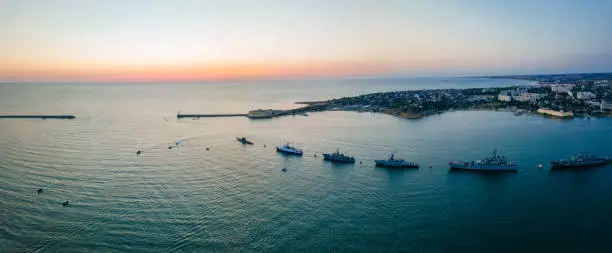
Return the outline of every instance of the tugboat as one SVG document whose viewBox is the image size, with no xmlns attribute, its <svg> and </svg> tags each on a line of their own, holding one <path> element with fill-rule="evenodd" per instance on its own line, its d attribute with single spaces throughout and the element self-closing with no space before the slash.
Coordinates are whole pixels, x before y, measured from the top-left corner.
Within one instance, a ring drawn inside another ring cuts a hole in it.
<svg viewBox="0 0 612 253">
<path fill-rule="evenodd" d="M 598 157 L 594 155 L 581 153 L 577 155 L 572 156 L 568 159 L 563 159 L 552 161 L 551 164 L 553 169 L 571 168 L 590 167 L 607 164 L 612 163 L 612 158 L 606 157 Z"/>
<path fill-rule="evenodd" d="M 242 143 L 242 144 L 246 144 L 253 145 L 254 143 L 248 140 L 244 137 L 236 137 L 236 140 Z"/>
<path fill-rule="evenodd" d="M 512 162 L 507 160 L 504 156 L 498 156 L 495 149 L 490 155 L 482 160 L 470 161 L 471 162 L 457 161 L 450 161 L 449 164 L 451 169 L 463 170 L 482 171 L 498 171 L 513 172 L 518 170 L 518 165 Z"/>
<path fill-rule="evenodd" d="M 341 153 L 339 153 L 339 149 L 335 152 L 336 153 L 326 154 L 324 152 L 323 157 L 324 155 L 324 160 L 327 160 L 332 162 L 345 163 L 355 163 L 355 161 L 354 157 L 347 156 Z"/>
<path fill-rule="evenodd" d="M 392 153 L 388 160 L 375 160 L 375 162 L 376 166 L 392 168 L 419 168 L 419 165 L 416 163 L 410 162 L 403 159 L 395 159 L 393 154 Z"/>
<path fill-rule="evenodd" d="M 288 142 L 286 145 L 282 146 L 277 146 L 276 148 L 277 152 L 281 152 L 282 153 L 296 155 L 301 156 L 303 155 L 303 151 L 302 149 L 298 149 L 294 147 L 290 146 L 290 145 Z"/>
</svg>

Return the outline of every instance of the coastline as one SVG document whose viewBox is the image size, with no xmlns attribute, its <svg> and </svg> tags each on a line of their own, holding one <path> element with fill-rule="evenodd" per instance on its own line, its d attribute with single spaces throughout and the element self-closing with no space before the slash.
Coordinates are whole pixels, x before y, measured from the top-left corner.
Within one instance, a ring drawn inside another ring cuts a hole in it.
<svg viewBox="0 0 612 253">
<path fill-rule="evenodd" d="M 435 114 L 458 110 L 467 111 L 479 110 L 504 111 L 512 112 L 517 116 L 527 113 L 539 115 L 544 117 L 570 119 L 577 117 L 597 118 L 606 117 L 612 117 L 612 103 L 603 101 L 611 101 L 612 87 L 605 83 L 588 79 L 573 75 L 575 83 L 570 84 L 562 83 L 569 80 L 553 78 L 547 75 L 539 75 L 537 76 L 526 76 L 474 77 L 478 78 L 520 80 L 530 82 L 524 85 L 477 88 L 458 88 L 385 91 L 359 95 L 350 97 L 342 97 L 321 101 L 300 101 L 294 103 L 305 105 L 304 110 L 311 111 L 354 111 L 383 113 L 407 119 L 419 119 Z"/>
<path fill-rule="evenodd" d="M 305 111 L 312 112 L 335 111 L 354 112 L 362 112 L 379 113 L 397 117 L 404 119 L 413 120 L 422 119 L 432 115 L 443 114 L 448 112 L 465 111 L 463 112 L 476 111 L 486 111 L 507 112 L 514 113 L 521 109 L 511 108 L 499 108 L 493 107 L 471 108 L 456 108 L 440 111 L 421 112 L 417 113 L 409 112 L 397 112 L 389 109 L 385 110 L 357 110 L 353 107 L 337 108 L 339 107 L 329 108 L 321 108 L 321 106 L 330 106 L 324 102 L 316 101 L 318 102 L 298 102 L 301 104 L 311 104 L 298 109 Z M 528 114 L 556 120 L 571 120 L 577 118 L 612 118 L 612 112 L 610 113 L 568 117 L 556 117 L 551 115 L 540 113 L 536 111 L 526 111 L 525 114 Z M 519 114 L 514 116 L 520 116 Z"/>
</svg>

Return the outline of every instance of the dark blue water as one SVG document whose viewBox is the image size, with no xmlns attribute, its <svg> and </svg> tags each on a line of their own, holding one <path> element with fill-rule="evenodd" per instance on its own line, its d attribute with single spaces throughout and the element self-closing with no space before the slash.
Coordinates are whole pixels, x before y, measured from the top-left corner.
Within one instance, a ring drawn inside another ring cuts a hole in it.
<svg viewBox="0 0 612 253">
<path fill-rule="evenodd" d="M 178 121 L 173 115 L 180 110 L 190 112 L 238 112 L 258 108 L 292 107 L 291 101 L 313 100 L 378 91 L 427 87 L 471 87 L 498 86 L 500 81 L 483 82 L 459 80 L 417 80 L 387 83 L 348 82 L 320 83 L 223 84 L 53 85 L 0 85 L 0 99 L 3 112 L 22 113 L 73 113 L 80 117 L 75 120 L 0 120 L 0 249 L 9 252 L 127 252 L 407 252 L 516 252 L 533 251 L 578 252 L 607 252 L 612 245 L 612 166 L 584 170 L 550 171 L 546 162 L 582 151 L 612 156 L 612 119 L 554 120 L 528 115 L 518 117 L 506 112 L 452 112 L 417 120 L 407 120 L 380 114 L 345 112 L 323 112 L 302 116 L 257 120 L 242 118 L 221 118 Z M 452 159 L 480 159 L 496 148 L 502 154 L 521 165 L 519 172 L 498 174 L 449 172 L 446 162 Z M 390 152 L 423 165 L 420 169 L 392 170 L 373 167 L 373 159 L 385 158 Z M 313 155 L 337 149 L 358 159 L 355 165 L 333 165 Z M 290 142 L 306 151 L 302 158 L 278 155 L 272 146 Z M 245 135 L 256 144 L 245 147 L 232 138 Z M 184 139 L 178 148 L 166 149 L 177 139 Z M 134 153 L 139 147 L 145 152 L 139 158 Z M 70 200 L 70 206 L 61 207 L 63 200 Z M 35 193 L 39 187 L 45 188 L 41 195 Z"/>
</svg>

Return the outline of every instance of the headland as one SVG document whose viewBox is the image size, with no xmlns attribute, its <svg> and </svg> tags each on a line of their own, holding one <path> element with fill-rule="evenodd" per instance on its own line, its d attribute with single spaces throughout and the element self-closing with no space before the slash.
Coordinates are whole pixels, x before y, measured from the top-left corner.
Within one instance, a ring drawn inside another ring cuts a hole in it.
<svg viewBox="0 0 612 253">
<path fill-rule="evenodd" d="M 351 97 L 346 97 L 322 101 L 300 102 L 295 103 L 307 105 L 301 110 L 310 111 L 351 111 L 384 113 L 408 119 L 418 119 L 434 114 L 457 110 L 489 110 L 510 111 L 518 115 L 525 113 L 531 113 L 543 115 L 554 118 L 592 117 L 605 117 L 612 116 L 612 73 L 595 74 L 530 75 L 487 77 L 481 78 L 517 79 L 533 81 L 533 85 L 483 88 L 412 90 L 374 93 Z"/>
</svg>

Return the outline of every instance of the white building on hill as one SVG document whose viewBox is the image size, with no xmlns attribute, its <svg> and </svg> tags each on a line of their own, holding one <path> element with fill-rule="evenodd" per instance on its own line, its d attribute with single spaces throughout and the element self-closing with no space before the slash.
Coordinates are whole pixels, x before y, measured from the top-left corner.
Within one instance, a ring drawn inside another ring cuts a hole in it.
<svg viewBox="0 0 612 253">
<path fill-rule="evenodd" d="M 596 97 L 596 95 L 594 93 L 590 92 L 576 92 L 576 99 L 582 100 L 595 99 Z"/>
<path fill-rule="evenodd" d="M 512 96 L 512 99 L 517 101 L 526 102 L 536 102 L 541 99 L 547 96 L 547 94 L 533 93 L 522 93 L 516 96 Z"/>
<path fill-rule="evenodd" d="M 575 86 L 575 84 L 566 83 L 564 84 L 554 84 L 550 86 L 552 91 L 552 92 L 567 93 L 572 91 L 572 90 Z"/>
<path fill-rule="evenodd" d="M 512 96 L 503 94 L 499 94 L 498 96 L 498 100 L 500 101 L 509 102 L 512 100 Z"/>
</svg>

